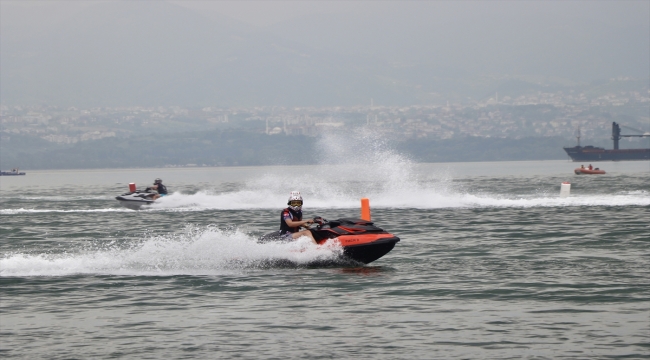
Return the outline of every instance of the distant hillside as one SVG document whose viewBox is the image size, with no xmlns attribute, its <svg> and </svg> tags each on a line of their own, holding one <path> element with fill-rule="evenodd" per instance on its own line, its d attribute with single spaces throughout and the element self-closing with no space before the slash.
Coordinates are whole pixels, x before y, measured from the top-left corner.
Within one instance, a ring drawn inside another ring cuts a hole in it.
<svg viewBox="0 0 650 360">
<path fill-rule="evenodd" d="M 569 145 L 566 139 L 558 137 L 538 137 L 518 139 L 498 138 L 469 137 L 461 139 L 452 139 L 433 141 L 420 139 L 399 144 L 399 150 L 404 153 L 411 154 L 419 162 L 462 162 L 501 161 L 534 160 L 544 160 L 567 159 L 567 155 L 562 148 Z"/>
<path fill-rule="evenodd" d="M 55 146 L 42 140 L 25 137 L 5 138 L 0 144 L 0 168 L 43 169 L 115 168 L 181 166 L 239 166 L 315 164 L 332 161 L 337 159 L 324 159 L 317 138 L 303 136 L 269 135 L 233 130 L 194 132 L 174 134 L 155 134 L 126 138 L 108 138 L 62 146 Z M 569 145 L 564 138 L 535 138 L 519 139 L 469 138 L 453 140 L 411 140 L 390 145 L 398 152 L 418 162 L 506 161 L 511 160 L 546 160 L 567 158 L 561 147 Z"/>
</svg>

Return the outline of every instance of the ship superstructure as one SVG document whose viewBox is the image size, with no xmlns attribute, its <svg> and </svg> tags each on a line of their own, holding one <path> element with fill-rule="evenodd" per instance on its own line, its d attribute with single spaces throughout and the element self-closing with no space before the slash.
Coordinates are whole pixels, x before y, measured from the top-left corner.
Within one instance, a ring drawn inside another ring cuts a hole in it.
<svg viewBox="0 0 650 360">
<path fill-rule="evenodd" d="M 580 137 L 578 134 L 578 145 L 574 147 L 565 147 L 564 149 L 574 162 L 605 161 L 645 160 L 650 160 L 650 148 L 630 149 L 619 149 L 619 140 L 624 137 L 650 137 L 650 133 L 638 135 L 621 135 L 620 125 L 613 121 L 612 126 L 612 139 L 614 143 L 614 149 L 605 149 L 600 147 L 588 146 L 580 146 L 579 141 Z"/>
</svg>

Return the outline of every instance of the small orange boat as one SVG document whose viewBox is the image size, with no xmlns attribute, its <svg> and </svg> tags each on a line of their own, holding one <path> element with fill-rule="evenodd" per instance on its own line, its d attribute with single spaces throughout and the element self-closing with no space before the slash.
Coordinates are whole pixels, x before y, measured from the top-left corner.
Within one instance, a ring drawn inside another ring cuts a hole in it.
<svg viewBox="0 0 650 360">
<path fill-rule="evenodd" d="M 600 168 L 591 169 L 587 168 L 578 168 L 574 169 L 575 174 L 577 175 L 590 174 L 588 175 L 595 174 L 605 174 L 607 173 L 603 170 L 598 169 Z"/>
</svg>

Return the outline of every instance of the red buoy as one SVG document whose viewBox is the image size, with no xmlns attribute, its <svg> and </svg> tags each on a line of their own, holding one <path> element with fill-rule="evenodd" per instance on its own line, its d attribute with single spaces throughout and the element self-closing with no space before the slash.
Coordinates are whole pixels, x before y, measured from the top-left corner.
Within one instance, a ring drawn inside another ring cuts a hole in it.
<svg viewBox="0 0 650 360">
<path fill-rule="evenodd" d="M 134 183 L 129 183 L 129 191 L 131 192 L 135 192 L 136 190 L 136 184 Z"/>
</svg>

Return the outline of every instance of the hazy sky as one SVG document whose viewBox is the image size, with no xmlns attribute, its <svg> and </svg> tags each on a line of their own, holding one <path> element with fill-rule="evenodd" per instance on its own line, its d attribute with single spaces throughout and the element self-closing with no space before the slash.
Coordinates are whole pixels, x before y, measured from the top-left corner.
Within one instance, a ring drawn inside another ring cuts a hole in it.
<svg viewBox="0 0 650 360">
<path fill-rule="evenodd" d="M 419 101 L 432 93 L 464 91 L 475 86 L 482 76 L 510 76 L 536 83 L 543 79 L 565 84 L 582 83 L 622 76 L 645 79 L 650 72 L 650 1 L 226 1 L 22 1 L 0 0 L 0 38 L 2 46 L 2 99 L 49 102 L 64 96 L 69 101 L 84 98 L 94 102 L 108 101 L 163 102 L 178 99 L 208 103 L 214 98 L 228 103 L 248 97 L 247 103 L 312 103 L 355 102 L 354 97 L 393 100 L 400 98 L 402 102 Z"/>
<path fill-rule="evenodd" d="M 650 17 L 648 0 L 572 1 L 549 0 L 543 1 L 517 1 L 513 0 L 503 1 L 490 0 L 476 1 L 463 0 L 459 1 L 380 1 L 342 1 L 179 1 L 174 3 L 191 8 L 220 13 L 247 23 L 263 26 L 310 14 L 355 13 L 359 14 L 377 12 L 386 14 L 407 13 L 414 16 L 424 11 L 429 16 L 435 17 L 437 13 L 444 15 L 459 15 L 479 12 L 485 15 L 508 12 L 514 15 L 523 12 L 537 12 L 541 16 L 552 16 L 564 13 L 571 15 L 583 14 L 584 16 L 599 18 L 605 22 L 622 23 L 631 17 Z"/>
<path fill-rule="evenodd" d="M 169 2 L 192 9 L 199 10 L 208 16 L 213 13 L 221 14 L 252 25 L 265 26 L 293 18 L 311 14 L 321 14 L 351 12 L 361 12 L 371 8 L 390 8 L 398 3 L 403 5 L 404 1 L 299 1 L 241 1 L 217 1 L 185 0 L 183 1 L 169 1 Z M 11 13 L 10 18 L 31 23 L 46 22 L 59 19 L 75 13 L 88 6 L 106 1 L 83 1 L 77 0 L 73 1 L 35 0 L 0 0 L 2 10 Z"/>
<path fill-rule="evenodd" d="M 321 14 L 358 11 L 371 6 L 377 6 L 378 1 L 371 2 L 367 1 L 174 1 L 173 3 L 190 8 L 210 12 L 216 12 L 253 25 L 264 26 L 276 23 L 293 18 L 313 14 Z"/>
<path fill-rule="evenodd" d="M 474 1 L 403 1 L 344 1 L 278 1 L 274 0 L 258 1 L 229 1 L 185 0 L 168 2 L 192 9 L 199 10 L 207 16 L 216 13 L 224 15 L 251 25 L 264 26 L 311 14 L 372 13 L 410 13 L 415 16 L 423 11 L 428 12 L 427 16 L 481 13 L 487 15 L 509 13 L 515 15 L 526 12 L 535 12 L 542 16 L 579 16 L 596 18 L 607 23 L 624 23 L 631 18 L 645 18 L 650 21 L 650 1 L 646 0 L 561 1 L 557 0 L 535 1 L 498 1 L 494 0 Z M 80 1 L 0 0 L 0 5 L 6 18 L 31 24 L 57 21 L 79 11 L 84 8 L 104 1 Z"/>
</svg>

